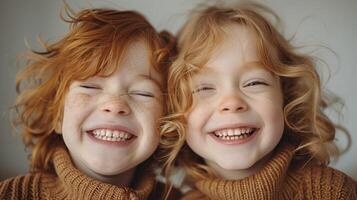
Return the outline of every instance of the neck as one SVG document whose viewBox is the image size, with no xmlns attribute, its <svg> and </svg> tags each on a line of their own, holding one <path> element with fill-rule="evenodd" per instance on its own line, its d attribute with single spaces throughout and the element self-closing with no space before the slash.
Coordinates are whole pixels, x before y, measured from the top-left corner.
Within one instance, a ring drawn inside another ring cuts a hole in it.
<svg viewBox="0 0 357 200">
<path fill-rule="evenodd" d="M 243 169 L 227 169 L 223 168 L 216 163 L 209 161 L 206 160 L 207 165 L 211 167 L 217 175 L 217 176 L 226 180 L 240 180 L 252 175 L 256 173 L 262 169 L 270 158 L 272 154 L 270 153 L 251 166 L 251 167 Z"/>
</svg>

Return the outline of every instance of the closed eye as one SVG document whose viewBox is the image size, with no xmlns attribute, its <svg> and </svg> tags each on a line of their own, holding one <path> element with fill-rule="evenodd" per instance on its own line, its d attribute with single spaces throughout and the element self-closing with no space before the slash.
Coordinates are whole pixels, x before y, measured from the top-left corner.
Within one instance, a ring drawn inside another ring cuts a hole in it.
<svg viewBox="0 0 357 200">
<path fill-rule="evenodd" d="M 216 89 L 212 87 L 202 86 L 204 87 L 200 87 L 194 90 L 193 93 L 197 93 L 205 91 L 215 90 Z"/>
<path fill-rule="evenodd" d="M 261 85 L 265 85 L 267 86 L 270 85 L 266 83 L 261 81 L 254 81 L 250 82 L 243 86 L 246 87 L 254 86 Z"/>
<path fill-rule="evenodd" d="M 102 89 L 98 86 L 92 85 L 80 85 L 80 87 L 87 89 Z"/>
<path fill-rule="evenodd" d="M 152 93 L 144 92 L 133 92 L 130 94 L 135 95 L 146 97 L 153 98 L 155 97 Z"/>
</svg>

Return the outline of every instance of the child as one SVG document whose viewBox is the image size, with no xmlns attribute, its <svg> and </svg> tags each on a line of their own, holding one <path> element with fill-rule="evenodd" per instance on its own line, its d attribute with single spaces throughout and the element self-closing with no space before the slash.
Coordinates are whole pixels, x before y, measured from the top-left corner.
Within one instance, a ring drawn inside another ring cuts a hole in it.
<svg viewBox="0 0 357 200">
<path fill-rule="evenodd" d="M 159 143 L 159 133 L 157 121 L 164 113 L 163 98 L 166 66 L 172 38 L 166 33 L 159 35 L 148 21 L 139 13 L 132 11 L 121 11 L 105 9 L 88 9 L 75 14 L 66 8 L 69 19 L 64 19 L 71 24 L 71 30 L 66 36 L 54 44 L 45 45 L 45 52 L 33 51 L 29 53 L 27 66 L 17 76 L 17 88 L 20 94 L 15 105 L 18 116 L 17 124 L 22 126 L 23 140 L 26 146 L 32 150 L 31 159 L 31 173 L 0 182 L 0 199 L 145 199 L 150 198 L 158 200 L 159 196 L 153 196 L 155 183 L 155 177 L 152 171 L 152 156 Z"/>
<path fill-rule="evenodd" d="M 233 8 L 211 6 L 199 11 L 189 19 L 180 32 L 178 38 L 178 46 L 179 54 L 169 70 L 168 83 L 168 102 L 170 115 L 166 117 L 162 132 L 162 144 L 164 149 L 168 150 L 165 171 L 168 177 L 175 162 L 185 169 L 192 191 L 188 192 L 183 199 L 357 199 L 356 182 L 341 172 L 328 167 L 329 158 L 335 150 L 333 143 L 336 127 L 322 111 L 327 106 L 326 99 L 322 98 L 319 76 L 311 57 L 297 53 L 287 40 L 260 13 L 271 13 L 268 9 L 258 5 L 239 5 Z"/>
</svg>

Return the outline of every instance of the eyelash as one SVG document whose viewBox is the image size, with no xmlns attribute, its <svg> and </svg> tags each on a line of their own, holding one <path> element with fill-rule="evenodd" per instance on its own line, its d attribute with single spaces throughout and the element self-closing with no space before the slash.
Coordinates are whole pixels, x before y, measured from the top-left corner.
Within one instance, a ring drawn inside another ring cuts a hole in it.
<svg viewBox="0 0 357 200">
<path fill-rule="evenodd" d="M 264 85 L 268 86 L 268 84 L 264 82 L 260 81 L 253 81 L 249 83 L 243 86 L 246 87 L 260 85 Z"/>
<path fill-rule="evenodd" d="M 193 91 L 193 93 L 197 93 L 202 91 L 213 90 L 215 89 L 211 87 L 207 87 L 205 86 L 200 88 L 199 88 Z"/>
<path fill-rule="evenodd" d="M 156 96 L 152 95 L 154 94 L 148 93 L 134 92 L 130 94 L 136 95 L 140 95 L 140 96 L 153 98 Z"/>
<path fill-rule="evenodd" d="M 87 89 L 99 89 L 101 88 L 97 86 L 85 85 L 80 85 L 80 87 Z"/>
</svg>

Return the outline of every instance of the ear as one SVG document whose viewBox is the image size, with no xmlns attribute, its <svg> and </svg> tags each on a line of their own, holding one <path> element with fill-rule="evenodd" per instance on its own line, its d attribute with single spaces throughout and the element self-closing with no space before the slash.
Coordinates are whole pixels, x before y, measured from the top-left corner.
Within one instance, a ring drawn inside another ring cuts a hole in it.
<svg viewBox="0 0 357 200">
<path fill-rule="evenodd" d="M 62 124 L 61 120 L 58 120 L 56 124 L 55 129 L 54 129 L 57 134 L 62 134 Z"/>
</svg>

